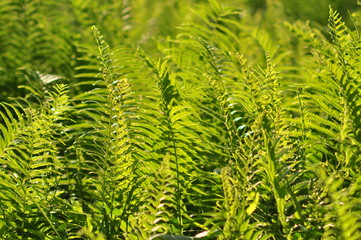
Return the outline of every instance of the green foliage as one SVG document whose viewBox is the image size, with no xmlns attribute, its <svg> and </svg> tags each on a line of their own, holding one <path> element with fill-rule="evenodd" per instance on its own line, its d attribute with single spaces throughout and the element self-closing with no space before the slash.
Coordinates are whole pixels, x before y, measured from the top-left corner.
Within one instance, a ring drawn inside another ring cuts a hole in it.
<svg viewBox="0 0 361 240">
<path fill-rule="evenodd" d="M 317 1 L 319 5 L 315 8 L 316 1 L 247 1 L 187 0 L 158 1 L 18 0 L 2 0 L 0 6 L 0 84 L 0 239 L 223 239 L 361 239 L 361 187 L 360 168 L 361 162 L 360 37 L 360 12 L 351 1 Z M 353 11 L 348 17 L 345 5 Z"/>
</svg>

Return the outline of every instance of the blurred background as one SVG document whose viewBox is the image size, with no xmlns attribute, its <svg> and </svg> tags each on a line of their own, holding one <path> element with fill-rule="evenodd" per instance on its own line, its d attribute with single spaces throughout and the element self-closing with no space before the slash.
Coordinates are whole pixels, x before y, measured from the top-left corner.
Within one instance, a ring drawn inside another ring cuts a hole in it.
<svg viewBox="0 0 361 240">
<path fill-rule="evenodd" d="M 91 25 L 96 25 L 102 33 L 110 46 L 128 46 L 138 44 L 142 45 L 148 52 L 157 51 L 154 44 L 173 38 L 178 34 L 178 28 L 182 23 L 203 24 L 198 12 L 211 7 L 212 1 L 205 0 L 64 0 L 0 0 L 0 100 L 3 101 L 10 97 L 22 95 L 17 86 L 22 84 L 25 80 L 16 75 L 17 69 L 21 67 L 28 67 L 41 72 L 60 75 L 71 81 L 82 56 L 81 47 L 94 44 L 94 40 L 90 29 Z M 280 28 L 285 28 L 285 23 L 294 24 L 298 22 L 308 22 L 309 26 L 317 29 L 327 36 L 327 22 L 330 5 L 339 12 L 350 28 L 354 27 L 350 15 L 357 15 L 360 10 L 356 0 L 305 0 L 301 1 L 279 0 L 221 0 L 222 5 L 239 9 L 241 13 L 235 20 L 248 29 L 259 29 L 271 36 L 272 40 L 281 46 L 287 45 L 293 39 L 285 39 Z M 247 44 L 242 48 L 246 49 Z"/>
</svg>

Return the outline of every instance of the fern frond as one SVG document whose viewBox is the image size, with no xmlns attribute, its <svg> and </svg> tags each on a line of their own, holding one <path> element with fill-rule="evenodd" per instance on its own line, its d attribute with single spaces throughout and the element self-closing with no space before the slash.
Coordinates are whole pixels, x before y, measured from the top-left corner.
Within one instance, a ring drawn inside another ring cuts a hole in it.
<svg viewBox="0 0 361 240">
<path fill-rule="evenodd" d="M 324 201 L 324 207 L 327 211 L 324 221 L 324 231 L 323 238 L 359 239 L 361 235 L 360 214 L 359 202 L 360 198 L 358 194 L 360 191 L 360 176 L 350 185 L 346 187 L 344 185 L 344 179 L 337 177 L 335 172 L 332 176 L 327 176 L 327 174 L 322 168 L 318 170 L 318 174 L 324 189 L 322 194 Z"/>
<path fill-rule="evenodd" d="M 8 116 L 2 115 L 9 126 L 6 133 L 3 128 L 2 134 L 8 137 L 2 138 L 2 149 L 0 153 L 0 158 L 2 169 L 0 173 L 1 180 L 1 190 L 7 194 L 2 195 L 2 212 L 3 220 L 8 221 L 8 217 L 15 216 L 23 222 L 11 226 L 6 234 L 10 234 L 15 230 L 17 237 L 32 237 L 36 238 L 54 234 L 61 238 L 64 236 L 64 232 L 52 223 L 55 221 L 60 224 L 63 220 L 59 218 L 50 219 L 52 208 L 46 208 L 46 204 L 56 198 L 57 192 L 57 179 L 63 165 L 56 156 L 58 151 L 58 145 L 62 143 L 53 138 L 57 134 L 61 134 L 64 128 L 60 123 L 69 109 L 68 105 L 67 88 L 65 85 L 57 85 L 54 90 L 49 92 L 46 96 L 42 106 L 39 110 L 28 108 L 19 108 L 19 110 L 12 106 L 13 112 L 7 107 Z M 22 117 L 19 113 L 26 115 Z M 33 230 L 32 234 L 28 229 Z M 9 207 L 6 211 L 5 206 Z"/>
<path fill-rule="evenodd" d="M 176 213 L 177 209 L 175 200 L 176 182 L 172 169 L 171 168 L 170 157 L 168 154 L 163 160 L 157 172 L 145 181 L 150 185 L 143 194 L 142 199 L 143 204 L 138 213 L 132 216 L 131 220 L 132 224 L 132 233 L 126 236 L 130 239 L 153 239 L 165 234 L 178 232 L 175 226 Z"/>
</svg>

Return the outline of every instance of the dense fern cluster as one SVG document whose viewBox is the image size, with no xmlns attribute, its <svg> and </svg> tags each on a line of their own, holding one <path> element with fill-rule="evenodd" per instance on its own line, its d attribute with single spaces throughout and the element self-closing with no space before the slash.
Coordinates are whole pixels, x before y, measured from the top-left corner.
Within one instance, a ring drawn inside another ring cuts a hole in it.
<svg viewBox="0 0 361 240">
<path fill-rule="evenodd" d="M 330 1 L 301 1 L 269 0 L 255 1 L 180 0 L 162 1 L 129 0 L 115 1 L 62 0 L 55 1 L 25 0 L 1 0 L 0 5 L 0 114 L 0 239 L 278 239 L 361 239 L 361 70 L 361 40 L 360 11 L 353 1 Z M 314 8 L 315 2 L 320 3 L 321 9 Z"/>
</svg>

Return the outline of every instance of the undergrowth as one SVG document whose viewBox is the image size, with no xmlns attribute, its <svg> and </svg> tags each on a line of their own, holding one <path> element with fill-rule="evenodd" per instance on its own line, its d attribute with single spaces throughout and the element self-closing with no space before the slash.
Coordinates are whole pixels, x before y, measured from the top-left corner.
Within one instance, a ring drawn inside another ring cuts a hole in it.
<svg viewBox="0 0 361 240">
<path fill-rule="evenodd" d="M 3 0 L 0 4 L 0 18 L 5 23 L 0 28 L 0 239 L 223 239 L 361 239 L 361 115 L 360 82 L 361 42 L 360 11 L 356 7 L 348 16 L 341 1 L 333 1 L 333 5 L 327 8 L 327 1 L 322 1 L 320 14 L 309 4 L 293 4 L 289 1 L 237 1 L 238 6 L 232 1 L 164 1 L 157 4 L 142 0 L 130 1 L 74 1 Z"/>
</svg>

